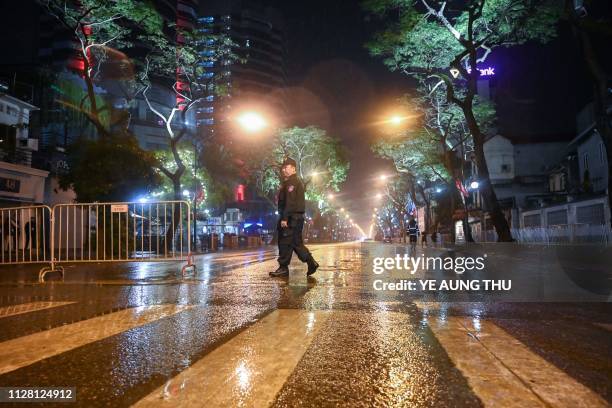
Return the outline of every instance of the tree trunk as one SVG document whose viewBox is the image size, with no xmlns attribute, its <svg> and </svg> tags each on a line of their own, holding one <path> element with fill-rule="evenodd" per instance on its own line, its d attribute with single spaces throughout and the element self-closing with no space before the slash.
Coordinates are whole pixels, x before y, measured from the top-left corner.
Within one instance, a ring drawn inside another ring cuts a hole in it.
<svg viewBox="0 0 612 408">
<path fill-rule="evenodd" d="M 467 202 L 464 196 L 462 196 L 462 200 L 464 209 L 463 226 L 464 235 L 466 243 L 473 243 L 474 241 L 471 231 L 471 228 L 469 224 L 469 220 L 468 207 Z"/>
<path fill-rule="evenodd" d="M 472 104 L 468 103 L 462 108 L 469 128 L 474 140 L 474 147 L 478 178 L 480 189 L 486 208 L 489 213 L 498 236 L 498 242 L 512 242 L 513 238 L 507 221 L 501 209 L 495 192 L 490 181 L 489 171 L 484 152 L 484 136 L 481 132 L 477 122 L 472 111 Z"/>
</svg>

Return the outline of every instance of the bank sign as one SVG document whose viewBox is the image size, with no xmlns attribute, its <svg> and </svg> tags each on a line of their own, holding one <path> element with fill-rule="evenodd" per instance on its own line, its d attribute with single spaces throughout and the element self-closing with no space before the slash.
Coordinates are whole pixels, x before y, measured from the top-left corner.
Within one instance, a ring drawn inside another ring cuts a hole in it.
<svg viewBox="0 0 612 408">
<path fill-rule="evenodd" d="M 495 68 L 496 67 L 488 67 L 482 68 L 478 67 L 477 69 L 480 73 L 481 78 L 482 77 L 491 77 L 496 75 Z M 459 76 L 460 71 L 454 68 L 453 67 L 450 71 L 453 77 L 456 78 Z M 466 68 L 466 69 L 468 73 L 471 73 L 471 68 Z"/>
</svg>

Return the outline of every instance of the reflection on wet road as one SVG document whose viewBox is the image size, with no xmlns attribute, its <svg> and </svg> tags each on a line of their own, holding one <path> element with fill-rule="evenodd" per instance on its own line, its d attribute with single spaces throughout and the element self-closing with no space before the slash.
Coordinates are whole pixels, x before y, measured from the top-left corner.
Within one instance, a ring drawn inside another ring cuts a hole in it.
<svg viewBox="0 0 612 408">
<path fill-rule="evenodd" d="M 462 406 L 608 406 L 612 399 L 612 347 L 610 327 L 612 315 L 609 303 L 532 303 L 488 302 L 477 298 L 459 303 L 442 298 L 423 299 L 404 292 L 381 292 L 372 290 L 373 273 L 369 259 L 383 245 L 351 243 L 313 246 L 313 252 L 321 266 L 315 275 L 307 279 L 304 266 L 295 260 L 288 279 L 270 278 L 267 273 L 276 267 L 274 248 L 196 256 L 197 273 L 181 280 L 179 264 L 154 263 L 67 265 L 65 282 L 36 283 L 36 268 L 3 269 L 0 279 L 0 386 L 69 386 L 77 388 L 76 406 L 191 406 L 195 407 L 382 406 L 405 407 Z M 414 275 L 421 278 L 430 271 L 420 271 Z"/>
</svg>

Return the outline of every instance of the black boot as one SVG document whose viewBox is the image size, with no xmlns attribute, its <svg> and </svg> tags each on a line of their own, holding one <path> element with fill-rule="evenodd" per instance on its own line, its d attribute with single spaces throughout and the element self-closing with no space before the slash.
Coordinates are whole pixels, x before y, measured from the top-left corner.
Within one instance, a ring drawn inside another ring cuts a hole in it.
<svg viewBox="0 0 612 408">
<path fill-rule="evenodd" d="M 307 276 L 309 276 L 315 273 L 319 266 L 319 264 L 312 258 L 308 261 L 308 265 Z"/>
<path fill-rule="evenodd" d="M 274 271 L 269 273 L 270 276 L 273 277 L 285 277 L 289 275 L 289 271 L 287 267 L 281 266 Z"/>
</svg>

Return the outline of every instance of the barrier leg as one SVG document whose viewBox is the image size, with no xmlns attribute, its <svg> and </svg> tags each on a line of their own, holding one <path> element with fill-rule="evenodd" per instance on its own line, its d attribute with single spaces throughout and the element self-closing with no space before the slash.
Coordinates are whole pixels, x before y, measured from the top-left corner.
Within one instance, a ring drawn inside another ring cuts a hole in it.
<svg viewBox="0 0 612 408">
<path fill-rule="evenodd" d="M 195 274 L 197 270 L 196 267 L 195 263 L 193 261 L 193 256 L 191 252 L 189 253 L 188 254 L 186 264 L 183 266 L 181 270 L 182 274 L 182 278 L 184 279 L 186 270 L 190 268 L 193 268 L 193 273 Z"/>
<path fill-rule="evenodd" d="M 52 261 L 50 265 L 51 266 L 43 267 L 39 272 L 39 281 L 40 283 L 44 283 L 46 274 L 51 273 L 59 272 L 61 275 L 63 281 L 64 279 L 64 267 L 55 265 L 55 261 Z"/>
</svg>

